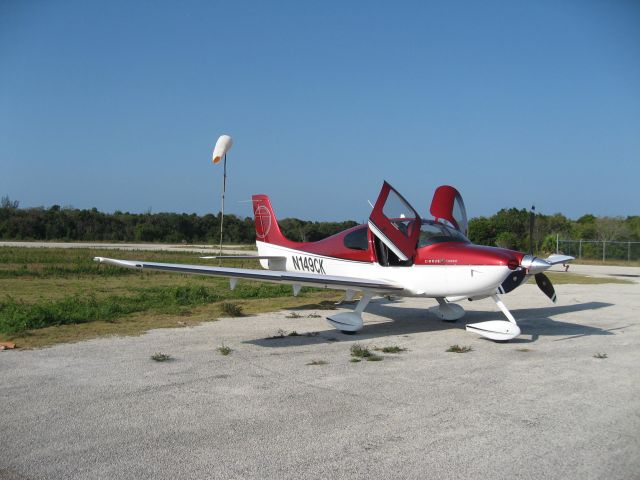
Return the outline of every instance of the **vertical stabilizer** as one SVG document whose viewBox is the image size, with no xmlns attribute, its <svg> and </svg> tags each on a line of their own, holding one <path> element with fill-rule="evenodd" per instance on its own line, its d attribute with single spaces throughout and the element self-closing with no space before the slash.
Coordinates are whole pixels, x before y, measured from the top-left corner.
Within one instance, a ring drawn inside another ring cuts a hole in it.
<svg viewBox="0 0 640 480">
<path fill-rule="evenodd" d="M 284 237 L 280 229 L 268 196 L 262 194 L 252 195 L 256 236 L 256 241 L 285 246 L 293 243 Z"/>
</svg>

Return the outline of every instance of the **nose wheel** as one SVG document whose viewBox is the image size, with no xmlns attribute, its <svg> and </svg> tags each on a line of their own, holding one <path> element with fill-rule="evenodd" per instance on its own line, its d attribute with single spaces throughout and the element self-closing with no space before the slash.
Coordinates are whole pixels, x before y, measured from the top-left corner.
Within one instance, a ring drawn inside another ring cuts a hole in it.
<svg viewBox="0 0 640 480">
<path fill-rule="evenodd" d="M 521 331 L 513 316 L 504 304 L 498 295 L 494 293 L 491 297 L 508 320 L 508 321 L 497 320 L 470 324 L 465 327 L 467 331 L 478 334 L 486 338 L 497 341 L 505 341 L 510 340 L 520 335 Z"/>
</svg>

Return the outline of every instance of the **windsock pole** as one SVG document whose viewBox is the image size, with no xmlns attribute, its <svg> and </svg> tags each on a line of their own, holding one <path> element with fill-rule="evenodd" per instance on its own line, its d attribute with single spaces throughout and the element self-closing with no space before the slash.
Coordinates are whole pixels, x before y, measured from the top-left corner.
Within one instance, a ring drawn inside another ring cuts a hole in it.
<svg viewBox="0 0 640 480">
<path fill-rule="evenodd" d="M 224 163 L 223 168 L 223 184 L 221 202 L 221 209 L 220 232 L 220 236 L 219 253 L 220 257 L 222 254 L 223 232 L 224 213 L 225 199 L 226 186 L 227 170 L 227 156 L 225 152 L 223 163 Z"/>
<path fill-rule="evenodd" d="M 226 189 L 227 169 L 227 153 L 233 144 L 233 141 L 231 137 L 227 135 L 221 135 L 218 139 L 214 148 L 212 158 L 212 162 L 215 164 L 219 163 L 222 158 L 223 160 L 223 180 L 221 202 L 220 236 L 219 253 L 220 257 L 222 254 L 223 232 L 224 214 L 224 205 Z"/>
</svg>

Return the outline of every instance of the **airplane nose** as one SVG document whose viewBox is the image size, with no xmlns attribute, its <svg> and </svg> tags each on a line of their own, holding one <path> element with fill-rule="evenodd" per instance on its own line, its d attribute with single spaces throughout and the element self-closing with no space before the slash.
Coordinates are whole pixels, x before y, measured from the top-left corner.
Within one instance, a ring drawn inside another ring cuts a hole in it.
<svg viewBox="0 0 640 480">
<path fill-rule="evenodd" d="M 552 264 L 543 259 L 541 259 L 532 255 L 528 254 L 523 257 L 521 262 L 521 266 L 527 270 L 529 274 L 535 274 L 540 273 L 550 268 Z"/>
</svg>

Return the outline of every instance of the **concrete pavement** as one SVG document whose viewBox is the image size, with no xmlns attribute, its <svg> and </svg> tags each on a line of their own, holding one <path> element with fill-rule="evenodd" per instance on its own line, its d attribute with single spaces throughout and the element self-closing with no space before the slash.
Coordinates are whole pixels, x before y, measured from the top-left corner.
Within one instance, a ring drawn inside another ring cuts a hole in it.
<svg viewBox="0 0 640 480">
<path fill-rule="evenodd" d="M 533 285 L 525 285 L 504 298 L 522 327 L 523 335 L 510 343 L 493 343 L 464 331 L 464 324 L 502 318 L 490 300 L 462 304 L 469 313 L 455 324 L 442 323 L 426 312 L 429 300 L 376 301 L 365 314 L 365 329 L 356 336 L 345 336 L 330 328 L 323 319 L 307 315 L 330 313 L 301 310 L 302 318 L 286 318 L 287 312 L 221 320 L 190 328 L 155 330 L 139 337 L 107 338 L 37 350 L 0 352 L 0 479 L 141 479 L 282 478 L 286 479 L 363 478 L 634 479 L 640 471 L 640 318 L 640 285 L 558 285 L 559 303 L 553 306 Z M 382 362 L 349 363 L 349 350 L 354 341 L 371 348 L 397 344 L 409 351 L 385 356 Z M 472 351 L 461 355 L 444 351 L 452 344 L 471 345 Z M 155 351 L 171 354 L 175 360 L 158 364 L 149 358 Z M 281 329 L 310 335 L 267 340 Z M 226 357 L 215 351 L 223 342 L 234 350 Z M 592 357 L 596 352 L 607 353 L 606 360 Z M 306 365 L 314 360 L 325 360 L 327 365 Z"/>
</svg>

